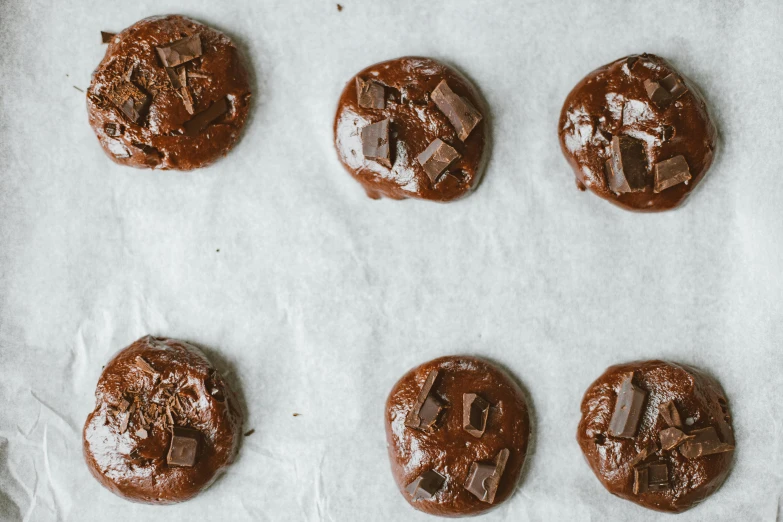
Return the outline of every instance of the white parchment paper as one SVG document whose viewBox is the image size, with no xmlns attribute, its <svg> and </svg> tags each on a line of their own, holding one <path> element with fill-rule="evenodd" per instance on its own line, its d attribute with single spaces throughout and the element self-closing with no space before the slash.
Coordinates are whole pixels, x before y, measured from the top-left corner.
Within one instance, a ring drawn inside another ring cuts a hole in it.
<svg viewBox="0 0 783 522">
<path fill-rule="evenodd" d="M 611 363 L 659 357 L 699 366 L 720 379 L 731 401 L 738 443 L 732 475 L 717 493 L 677 521 L 777 521 L 783 492 L 782 256 L 783 219 L 779 129 L 783 118 L 783 7 L 779 1 L 522 1 L 430 0 L 426 2 L 344 0 L 342 13 L 333 1 L 104 1 L 0 0 L 0 521 L 192 520 L 339 521 L 430 520 L 407 505 L 393 483 L 386 454 L 382 407 L 390 387 L 408 368 L 443 354 L 475 354 L 502 363 L 526 386 L 533 416 L 533 438 L 526 470 L 514 497 L 481 520 L 535 521 L 658 520 L 666 517 L 608 495 L 586 465 L 574 438 L 583 391 Z M 165 508 L 130 504 L 100 487 L 82 462 L 81 431 L 102 366 L 114 352 L 147 333 L 189 340 L 203 346 L 239 390 L 253 435 L 246 438 L 237 462 L 211 489 L 190 502 Z M 117 31 L 148 15 L 185 14 L 227 32 L 239 44 L 254 72 L 254 106 L 243 139 L 229 156 L 212 167 L 191 173 L 140 171 L 116 166 L 104 156 L 87 122 L 83 90 L 104 53 L 99 30 Z M 621 56 L 640 52 L 660 53 L 699 84 L 709 101 L 722 138 L 717 162 L 685 208 L 660 215 L 634 215 L 577 190 L 556 139 L 560 106 L 573 85 L 592 69 Z M 351 74 L 376 61 L 412 54 L 430 56 L 451 63 L 475 81 L 490 106 L 494 146 L 485 180 L 474 195 L 458 203 L 371 201 L 342 169 L 333 150 L 331 127 L 337 97 Z"/>
</svg>

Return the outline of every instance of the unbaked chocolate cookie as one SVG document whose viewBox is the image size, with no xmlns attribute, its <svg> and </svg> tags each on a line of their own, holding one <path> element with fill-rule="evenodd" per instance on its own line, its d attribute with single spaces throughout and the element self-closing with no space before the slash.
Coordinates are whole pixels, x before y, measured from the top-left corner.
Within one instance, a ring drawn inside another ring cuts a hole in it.
<svg viewBox="0 0 783 522">
<path fill-rule="evenodd" d="M 579 190 L 587 188 L 599 196 L 625 209 L 639 211 L 661 211 L 679 206 L 702 179 L 712 163 L 716 147 L 717 133 L 708 112 L 706 102 L 693 83 L 679 73 L 665 59 L 649 54 L 626 57 L 598 69 L 586 76 L 569 94 L 562 108 L 558 130 L 562 151 L 574 170 Z"/>
<path fill-rule="evenodd" d="M 120 496 L 131 501 L 155 504 L 168 504 L 188 500 L 210 485 L 235 457 L 241 435 L 242 417 L 235 397 L 228 385 L 200 350 L 184 342 L 147 336 L 120 351 L 105 367 L 97 384 L 95 410 L 88 416 L 83 433 L 83 447 L 85 459 L 91 472 L 103 486 Z"/>
<path fill-rule="evenodd" d="M 735 443 L 730 413 L 723 389 L 715 380 L 690 367 L 659 361 L 648 361 L 612 366 L 589 387 L 582 401 L 582 416 L 577 433 L 577 440 L 592 470 L 610 493 L 648 508 L 668 512 L 682 512 L 702 501 L 721 485 L 729 473 Z"/>
<path fill-rule="evenodd" d="M 471 192 L 479 183 L 486 163 L 487 133 L 487 111 L 474 86 L 462 75 L 445 65 L 429 58 L 405 57 L 367 67 L 348 82 L 340 98 L 334 123 L 334 139 L 339 158 L 346 169 L 365 189 L 369 197 L 376 199 L 385 196 L 393 199 L 418 198 L 444 202 L 455 200 Z"/>
<path fill-rule="evenodd" d="M 227 36 L 190 19 L 179 16 L 145 18 L 118 34 L 102 33 L 104 42 L 109 44 L 106 55 L 94 73 L 87 95 L 89 121 L 107 155 L 118 164 L 144 168 L 188 170 L 206 166 L 227 153 L 236 143 L 248 115 L 250 92 L 247 72 L 237 49 Z"/>
<path fill-rule="evenodd" d="M 519 387 L 504 371 L 489 363 L 475 358 L 450 356 L 433 360 L 411 370 L 396 383 L 387 399 L 385 417 L 388 450 L 394 478 L 401 493 L 413 507 L 426 513 L 443 516 L 460 516 L 480 513 L 500 504 L 511 496 L 519 479 L 526 455 L 529 433 L 529 419 L 526 401 Z"/>
</svg>

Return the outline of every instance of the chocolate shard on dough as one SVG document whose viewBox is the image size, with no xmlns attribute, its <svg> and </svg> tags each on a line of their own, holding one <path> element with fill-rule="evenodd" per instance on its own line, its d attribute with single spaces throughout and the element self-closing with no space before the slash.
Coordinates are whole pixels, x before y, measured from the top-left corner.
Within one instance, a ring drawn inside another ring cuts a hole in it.
<svg viewBox="0 0 783 522">
<path fill-rule="evenodd" d="M 102 43 L 105 44 L 109 44 L 116 35 L 116 33 L 107 32 L 101 31 L 101 35 Z"/>
<path fill-rule="evenodd" d="M 630 463 L 629 466 L 633 468 L 634 467 L 644 462 L 658 451 L 659 448 L 657 443 L 654 439 L 650 438 L 642 449 L 637 455 Z"/>
<path fill-rule="evenodd" d="M 390 118 L 370 124 L 362 128 L 361 133 L 362 148 L 364 157 L 370 160 L 375 161 L 388 168 L 392 167 L 390 156 L 389 129 Z"/>
<path fill-rule="evenodd" d="M 442 487 L 445 482 L 445 477 L 433 470 L 428 470 L 418 477 L 405 488 L 406 492 L 412 497 L 414 501 L 424 499 L 432 498 Z"/>
<path fill-rule="evenodd" d="M 687 435 L 680 429 L 675 427 L 671 427 L 660 431 L 659 436 L 662 449 L 668 451 L 673 450 L 686 441 L 693 438 L 693 436 Z"/>
<path fill-rule="evenodd" d="M 109 90 L 107 95 L 114 105 L 120 109 L 123 114 L 135 123 L 139 122 L 149 102 L 149 96 L 140 89 L 134 84 L 127 81 L 119 81 Z"/>
<path fill-rule="evenodd" d="M 659 83 L 651 80 L 645 80 L 644 85 L 646 91 L 651 101 L 660 108 L 664 108 L 670 104 L 673 99 L 671 93 Z"/>
<path fill-rule="evenodd" d="M 684 442 L 679 448 L 680 453 L 688 459 L 693 459 L 709 455 L 726 452 L 734 450 L 734 446 L 720 441 L 717 432 L 714 427 L 703 428 L 705 429 L 694 430 L 690 434 L 693 438 Z"/>
<path fill-rule="evenodd" d="M 107 136 L 113 137 L 117 137 L 122 133 L 120 125 L 111 122 L 104 125 L 104 131 Z"/>
<path fill-rule="evenodd" d="M 181 67 L 173 68 L 169 67 L 165 68 L 168 77 L 172 88 L 179 90 L 183 87 L 182 80 L 182 76 L 181 71 L 185 72 L 185 66 L 179 66 Z"/>
<path fill-rule="evenodd" d="M 173 427 L 172 431 L 170 447 L 167 456 L 167 464 L 170 466 L 191 467 L 195 464 L 198 448 L 199 439 L 200 435 L 198 431 L 190 429 L 178 427 Z"/>
<path fill-rule="evenodd" d="M 225 97 L 218 100 L 205 110 L 197 114 L 188 121 L 183 124 L 184 130 L 186 135 L 191 136 L 197 135 L 211 123 L 219 118 L 229 110 L 229 105 Z"/>
<path fill-rule="evenodd" d="M 377 109 L 385 109 L 385 90 L 383 85 L 373 80 L 369 80 L 365 81 L 358 77 L 356 77 L 356 81 L 357 99 L 358 103 L 361 108 Z"/>
<path fill-rule="evenodd" d="M 463 393 L 463 429 L 473 436 L 479 438 L 484 434 L 486 427 L 490 405 L 486 400 L 474 393 Z"/>
<path fill-rule="evenodd" d="M 434 184 L 443 173 L 456 160 L 460 158 L 460 154 L 453 148 L 438 138 L 437 137 L 417 158 L 418 162 L 421 164 L 433 184 Z"/>
<path fill-rule="evenodd" d="M 665 422 L 668 426 L 682 429 L 683 425 L 680 414 L 673 401 L 668 401 L 659 405 L 659 411 Z"/>
<path fill-rule="evenodd" d="M 659 193 L 671 187 L 690 180 L 691 176 L 687 162 L 684 156 L 680 155 L 669 159 L 656 163 L 655 168 L 655 181 L 654 192 Z"/>
<path fill-rule="evenodd" d="M 630 136 L 613 136 L 611 146 L 612 153 L 611 160 L 611 168 L 609 169 L 607 181 L 611 190 L 618 193 L 643 191 L 648 186 L 647 165 L 647 160 L 643 142 Z"/>
<path fill-rule="evenodd" d="M 465 489 L 477 497 L 480 501 L 493 504 L 504 470 L 510 454 L 509 450 L 504 448 L 498 454 L 494 463 L 482 462 L 473 462 L 469 471 L 468 477 L 464 485 Z"/>
<path fill-rule="evenodd" d="M 436 106 L 445 114 L 455 129 L 461 141 L 465 141 L 472 131 L 482 119 L 481 113 L 470 104 L 466 98 L 456 95 L 451 89 L 445 80 L 442 80 L 432 92 L 431 97 Z"/>
<path fill-rule="evenodd" d="M 157 47 L 157 52 L 163 63 L 164 67 L 173 68 L 199 57 L 202 55 L 202 47 L 200 35 L 196 34 L 171 43 L 165 47 Z"/>
<path fill-rule="evenodd" d="M 618 395 L 608 431 L 609 435 L 620 438 L 631 438 L 635 437 L 641 417 L 646 396 L 646 392 L 632 384 L 633 374 L 628 374 L 623 381 Z"/>
<path fill-rule="evenodd" d="M 666 463 L 654 463 L 647 466 L 636 468 L 634 470 L 634 481 L 633 492 L 637 495 L 651 491 L 659 491 L 669 489 L 668 469 Z"/>
<path fill-rule="evenodd" d="M 680 79 L 675 74 L 671 73 L 660 81 L 660 85 L 670 93 L 672 100 L 676 100 L 686 93 L 688 89 Z"/>
<path fill-rule="evenodd" d="M 428 375 L 418 397 L 416 402 L 406 418 L 405 425 L 408 427 L 422 430 L 433 429 L 437 423 L 439 415 L 443 408 L 442 402 L 436 397 L 431 395 L 431 391 L 437 378 L 438 374 L 438 370 L 432 370 Z"/>
</svg>

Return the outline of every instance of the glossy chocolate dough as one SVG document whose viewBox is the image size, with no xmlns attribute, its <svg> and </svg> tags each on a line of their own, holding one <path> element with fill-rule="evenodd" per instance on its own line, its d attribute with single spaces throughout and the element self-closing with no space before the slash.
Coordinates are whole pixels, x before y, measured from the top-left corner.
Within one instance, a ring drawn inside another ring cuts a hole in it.
<svg viewBox="0 0 783 522">
<path fill-rule="evenodd" d="M 248 115 L 250 91 L 247 71 L 237 49 L 227 36 L 187 18 L 179 16 L 147 17 L 112 38 L 104 58 L 94 73 L 87 95 L 89 121 L 107 155 L 118 164 L 142 168 L 188 170 L 206 166 L 227 153 L 236 143 Z M 203 56 L 186 63 L 188 72 L 209 77 L 188 77 L 187 82 L 193 101 L 195 115 L 205 110 L 218 100 L 228 98 L 229 111 L 195 136 L 185 136 L 183 124 L 194 117 L 188 112 L 181 96 L 172 86 L 156 47 L 165 47 L 173 42 L 195 34 L 200 34 Z M 132 68 L 131 82 L 148 94 L 152 101 L 138 123 L 132 122 L 108 97 L 110 85 Z M 115 137 L 107 135 L 106 126 L 110 122 L 122 127 L 122 135 Z"/>
<path fill-rule="evenodd" d="M 394 199 L 418 198 L 444 202 L 455 200 L 468 194 L 477 186 L 483 173 L 486 160 L 488 114 L 484 104 L 474 86 L 458 72 L 432 59 L 416 57 L 405 57 L 370 66 L 356 75 L 364 80 L 372 79 L 386 86 L 386 109 L 359 108 L 355 76 L 349 80 L 341 95 L 334 122 L 334 136 L 338 157 L 346 169 L 365 189 L 369 198 L 378 199 L 384 196 Z M 451 123 L 430 98 L 430 94 L 444 78 L 455 94 L 466 98 L 482 114 L 482 119 L 463 143 Z M 360 132 L 362 127 L 386 119 L 391 118 L 390 136 L 392 169 L 363 157 Z M 438 180 L 434 185 L 416 158 L 437 138 L 443 140 L 461 155 Z"/>
<path fill-rule="evenodd" d="M 520 388 L 504 371 L 485 361 L 469 357 L 449 356 L 428 362 L 411 370 L 396 383 L 387 399 L 385 417 L 388 450 L 394 478 L 401 493 L 414 508 L 429 514 L 454 517 L 479 513 L 496 507 L 511 496 L 519 479 L 526 455 L 529 433 L 529 421 L 527 405 Z M 493 504 L 484 503 L 464 488 L 471 465 L 476 460 L 493 461 L 503 448 L 510 449 L 510 455 L 501 479 Z M 446 409 L 441 414 L 439 426 L 432 434 L 405 426 L 406 417 L 414 405 L 428 374 L 434 368 L 440 372 L 431 392 L 446 403 Z M 463 393 L 476 393 L 492 404 L 484 434 L 478 439 L 463 429 Z M 430 468 L 446 476 L 446 483 L 432 498 L 413 501 L 405 487 Z"/>
<path fill-rule="evenodd" d="M 83 433 L 83 451 L 89 469 L 101 484 L 119 496 L 132 501 L 155 504 L 169 504 L 188 500 L 210 485 L 232 461 L 236 454 L 241 436 L 242 418 L 235 396 L 227 384 L 199 349 L 184 342 L 147 336 L 120 351 L 105 367 L 97 384 L 95 410 L 88 416 Z M 126 431 L 121 433 L 121 416 L 115 412 L 126 392 L 137 391 L 142 403 L 165 403 L 162 390 L 171 383 L 184 409 L 183 415 L 172 411 L 175 426 L 197 429 L 201 434 L 196 461 L 194 467 L 171 467 L 166 464 L 171 437 L 170 430 L 156 424 L 149 428 L 146 440 L 135 434 L 142 426 L 138 414 L 132 415 Z M 139 355 L 161 375 L 157 379 L 140 369 L 135 360 Z"/>
<path fill-rule="evenodd" d="M 581 405 L 582 416 L 577 432 L 577 440 L 592 470 L 610 493 L 648 508 L 668 512 L 682 512 L 702 501 L 721 485 L 729 473 L 733 452 L 720 453 L 689 460 L 677 450 L 659 451 L 657 457 L 668 466 L 671 489 L 657 492 L 650 491 L 636 496 L 633 491 L 634 473 L 631 463 L 652 437 L 657 441 L 659 431 L 668 427 L 659 413 L 658 406 L 673 400 L 682 419 L 693 418 L 695 422 L 691 426 L 683 424 L 685 433 L 714 425 L 722 442 L 735 443 L 727 401 L 722 388 L 715 380 L 693 368 L 661 361 L 645 361 L 609 367 L 587 390 Z M 622 381 L 629 372 L 635 372 L 634 383 L 648 393 L 635 439 L 612 438 L 607 432 Z"/>
<path fill-rule="evenodd" d="M 645 54 L 621 59 L 589 73 L 569 94 L 562 108 L 558 129 L 562 152 L 575 172 L 577 187 L 581 190 L 588 188 L 599 196 L 625 209 L 639 211 L 663 211 L 679 206 L 702 179 L 712 163 L 716 147 L 717 133 L 709 115 L 705 101 L 694 84 L 680 74 L 665 60 L 654 55 Z M 643 192 L 615 193 L 608 187 L 604 169 L 606 161 L 610 158 L 612 136 L 626 134 L 646 141 L 650 184 Z M 688 163 L 692 177 L 688 184 L 680 183 L 657 194 L 653 193 L 654 164 L 682 154 Z M 650 100 L 644 85 L 645 80 L 659 81 L 670 73 L 677 75 L 687 86 L 688 92 L 663 110 Z M 664 140 L 662 136 L 666 125 L 674 129 L 673 138 Z M 628 67 L 628 58 L 637 58 L 632 68 Z"/>
</svg>

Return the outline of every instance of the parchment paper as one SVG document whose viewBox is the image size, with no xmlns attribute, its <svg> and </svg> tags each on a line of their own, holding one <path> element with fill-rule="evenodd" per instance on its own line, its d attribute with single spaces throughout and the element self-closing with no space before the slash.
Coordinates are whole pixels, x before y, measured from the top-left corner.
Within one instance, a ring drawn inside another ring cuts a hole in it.
<svg viewBox="0 0 783 522">
<path fill-rule="evenodd" d="M 773 521 L 782 515 L 781 278 L 783 219 L 780 156 L 783 3 L 770 1 L 519 1 L 431 0 L 424 2 L 344 0 L 341 13 L 334 2 L 296 0 L 229 2 L 202 1 L 72 2 L 3 0 L 0 9 L 0 520 L 16 521 L 183 520 L 340 521 L 431 520 L 408 506 L 393 484 L 386 454 L 382 409 L 390 387 L 410 367 L 443 354 L 475 354 L 503 364 L 525 385 L 534 418 L 531 452 L 516 494 L 482 521 L 660 520 L 665 517 L 609 495 L 590 472 L 574 439 L 583 390 L 610 364 L 659 357 L 698 366 L 720 379 L 731 401 L 738 444 L 732 473 L 722 488 L 699 507 L 677 517 L 678 522 L 728 520 Z M 209 490 L 191 502 L 164 508 L 130 504 L 98 486 L 81 459 L 81 431 L 102 366 L 116 351 L 147 333 L 184 339 L 202 345 L 240 391 L 250 430 L 234 466 Z M 83 90 L 104 53 L 99 30 L 117 31 L 148 15 L 186 14 L 228 33 L 240 46 L 254 72 L 254 106 L 242 141 L 229 156 L 212 167 L 189 173 L 140 171 L 116 166 L 105 157 L 87 123 Z M 618 57 L 637 52 L 660 53 L 696 82 L 706 94 L 722 138 L 716 164 L 685 207 L 662 215 L 634 215 L 577 190 L 557 142 L 557 120 L 564 97 L 587 72 Z M 331 126 L 337 97 L 351 74 L 376 61 L 412 54 L 430 56 L 451 63 L 475 81 L 490 106 L 494 146 L 485 180 L 476 193 L 458 203 L 371 201 L 341 167 L 333 150 Z"/>
</svg>

